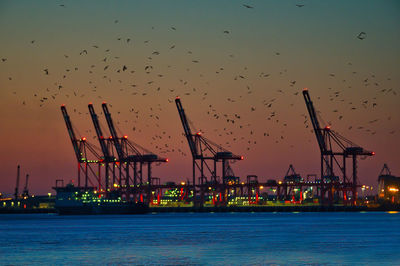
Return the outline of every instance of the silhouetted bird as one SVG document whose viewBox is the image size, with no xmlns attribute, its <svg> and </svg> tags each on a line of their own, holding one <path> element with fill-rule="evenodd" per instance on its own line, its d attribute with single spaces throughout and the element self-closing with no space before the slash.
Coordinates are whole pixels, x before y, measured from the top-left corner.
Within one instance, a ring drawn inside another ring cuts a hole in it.
<svg viewBox="0 0 400 266">
<path fill-rule="evenodd" d="M 366 38 L 366 33 L 364 32 L 360 32 L 357 37 L 358 39 L 363 40 Z"/>
</svg>

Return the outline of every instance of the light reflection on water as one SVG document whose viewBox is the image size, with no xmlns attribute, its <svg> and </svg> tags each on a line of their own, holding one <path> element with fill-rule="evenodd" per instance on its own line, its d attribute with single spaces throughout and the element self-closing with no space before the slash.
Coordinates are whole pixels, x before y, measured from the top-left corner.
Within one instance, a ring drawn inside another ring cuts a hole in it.
<svg viewBox="0 0 400 266">
<path fill-rule="evenodd" d="M 64 216 L 40 214 L 26 215 L 0 215 L 0 265 L 49 264 L 53 265 L 90 264 L 120 265 L 137 264 L 168 265 L 228 265 L 321 264 L 327 265 L 338 264 L 366 264 L 393 265 L 400 264 L 398 253 L 400 249 L 400 214 L 383 213 L 179 213 L 151 214 L 135 216 L 124 215 L 102 216 Z"/>
</svg>

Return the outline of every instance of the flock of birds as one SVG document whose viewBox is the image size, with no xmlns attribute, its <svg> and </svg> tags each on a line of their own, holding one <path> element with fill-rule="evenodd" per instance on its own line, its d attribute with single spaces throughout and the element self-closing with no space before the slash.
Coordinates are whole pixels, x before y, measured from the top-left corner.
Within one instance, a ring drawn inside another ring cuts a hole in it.
<svg viewBox="0 0 400 266">
<path fill-rule="evenodd" d="M 55 81 L 49 87 L 38 92 L 32 92 L 32 99 L 21 100 L 22 106 L 37 103 L 40 108 L 52 101 L 59 104 L 61 99 L 73 102 L 75 98 L 86 98 L 92 101 L 93 97 L 104 100 L 104 87 L 113 88 L 113 96 L 120 92 L 121 97 L 143 97 L 144 102 L 148 96 L 161 99 L 161 103 L 156 102 L 145 109 L 114 107 L 109 103 L 117 127 L 130 128 L 136 134 L 144 134 L 154 128 L 158 130 L 151 130 L 152 135 L 149 144 L 158 154 L 178 153 L 183 156 L 189 156 L 186 141 L 182 136 L 179 147 L 171 141 L 177 137 L 165 129 L 161 120 L 166 119 L 166 107 L 161 98 L 168 100 L 168 104 L 174 105 L 174 96 L 194 97 L 210 120 L 214 120 L 219 126 L 206 135 L 212 139 L 216 137 L 221 140 L 220 144 L 228 149 L 235 147 L 235 143 L 240 142 L 246 144 L 245 148 L 248 152 L 263 138 L 271 138 L 273 142 L 279 144 L 287 142 L 286 134 L 289 130 L 289 121 L 294 118 L 285 116 L 288 109 L 296 107 L 296 99 L 303 97 L 295 85 L 301 82 L 288 78 L 289 72 L 286 68 L 271 72 L 251 70 L 247 67 L 241 67 L 239 73 L 229 73 L 226 67 L 222 66 L 217 67 L 207 74 L 203 73 L 196 77 L 205 88 L 213 86 L 207 77 L 232 78 L 238 88 L 237 92 L 217 102 L 211 96 L 214 92 L 199 87 L 199 83 L 188 78 L 176 79 L 176 86 L 167 88 L 161 85 L 167 76 L 176 76 L 185 72 L 191 74 L 191 65 L 186 65 L 178 71 L 172 63 L 163 68 L 157 65 L 158 59 L 164 53 L 174 51 L 186 54 L 189 64 L 198 65 L 203 62 L 193 50 L 178 51 L 179 44 L 170 44 L 162 50 L 152 50 L 146 57 L 146 63 L 142 66 L 120 63 L 125 59 L 109 48 L 104 48 L 99 44 L 93 44 L 75 54 L 63 54 L 67 67 L 61 71 L 56 67 L 44 66 L 41 73 L 50 81 Z M 352 77 L 345 79 L 334 73 L 329 73 L 326 78 L 340 80 L 342 89 L 327 88 L 328 100 L 344 109 L 335 108 L 325 116 L 343 121 L 346 113 L 379 108 L 380 97 L 389 96 L 397 96 L 397 91 L 390 88 L 382 88 L 379 79 L 372 74 L 364 77 L 361 86 L 374 89 L 376 96 L 355 101 L 347 99 L 346 90 L 353 89 Z M 250 84 L 255 80 L 263 83 L 274 77 L 283 83 L 283 88 L 268 92 L 268 96 L 260 97 L 260 89 Z M 373 135 L 377 133 L 375 125 L 379 122 L 380 118 L 372 118 L 365 124 L 349 126 L 347 130 L 358 130 Z M 78 75 L 86 77 L 89 89 L 74 89 L 68 86 L 68 80 Z M 303 113 L 298 114 L 307 129 L 313 132 L 306 108 L 302 106 Z M 263 116 L 266 128 L 260 132 L 259 123 L 248 123 L 253 116 Z M 116 37 L 117 45 L 131 45 L 135 40 L 131 37 Z M 361 40 L 366 40 L 366 32 L 361 32 L 355 37 Z M 78 115 L 90 115 L 74 107 L 73 112 Z M 141 40 L 143 45 L 150 48 L 151 40 Z M 3 56 L 1 62 L 5 68 L 9 59 Z M 201 125 L 209 122 L 196 120 L 195 125 Z M 254 9 L 252 5 L 242 4 L 245 9 Z M 85 133 L 94 135 L 94 130 L 88 128 Z M 176 32 L 180 30 L 175 26 L 171 26 L 170 30 Z M 281 56 L 281 51 L 275 51 L 272 56 Z M 248 105 L 243 114 L 235 110 L 241 109 Z M 231 34 L 231 30 L 225 29 L 222 34 Z M 234 59 L 235 54 L 227 54 L 227 58 Z M 36 41 L 32 40 L 29 45 L 37 45 Z M 357 75 L 357 71 L 351 71 L 351 75 Z M 186 111 L 190 118 L 190 106 Z M 392 130 L 388 134 L 395 134 L 397 130 Z M 84 63 L 73 63 L 74 59 Z M 304 4 L 295 5 L 301 9 Z M 390 116 L 382 119 L 391 120 Z M 296 144 L 289 144 L 292 149 Z M 14 79 L 10 75 L 9 82 Z M 321 96 L 315 98 L 321 101 Z M 179 119 L 176 114 L 173 119 Z M 85 61 L 78 58 L 85 57 Z M 243 107 L 237 109 L 238 104 Z M 350 68 L 353 64 L 347 63 Z M 115 20 L 115 25 L 120 22 Z M 325 124 L 333 124 L 329 121 Z M 17 95 L 17 91 L 12 92 Z"/>
</svg>

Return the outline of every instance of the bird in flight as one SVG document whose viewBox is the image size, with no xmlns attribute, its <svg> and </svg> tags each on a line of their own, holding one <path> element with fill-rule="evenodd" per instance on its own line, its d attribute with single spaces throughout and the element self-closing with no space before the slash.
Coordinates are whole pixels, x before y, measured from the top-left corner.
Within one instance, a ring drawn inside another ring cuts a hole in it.
<svg viewBox="0 0 400 266">
<path fill-rule="evenodd" d="M 251 6 L 246 4 L 245 4 L 242 5 L 247 8 L 249 9 L 254 7 Z"/>
<path fill-rule="evenodd" d="M 364 32 L 360 32 L 357 37 L 358 39 L 363 40 L 366 38 L 366 33 Z"/>
<path fill-rule="evenodd" d="M 304 6 L 304 4 L 296 4 L 296 6 L 300 8 Z"/>
</svg>

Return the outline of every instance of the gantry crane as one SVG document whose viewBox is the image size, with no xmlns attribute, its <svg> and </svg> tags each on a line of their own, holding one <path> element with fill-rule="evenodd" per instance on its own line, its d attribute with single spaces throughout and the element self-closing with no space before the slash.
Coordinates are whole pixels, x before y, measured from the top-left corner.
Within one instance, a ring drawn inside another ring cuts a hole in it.
<svg viewBox="0 0 400 266">
<path fill-rule="evenodd" d="M 357 174 L 357 156 L 373 156 L 375 152 L 368 151 L 352 142 L 331 129 L 329 125 L 322 128 L 319 123 L 315 109 L 312 102 L 307 88 L 303 89 L 303 94 L 307 108 L 318 144 L 320 149 L 321 163 L 321 202 L 323 203 L 325 199 L 325 192 L 328 191 L 329 203 L 332 204 L 333 200 L 333 189 L 340 187 L 343 191 L 343 195 L 345 202 L 347 199 L 347 191 L 350 190 L 352 194 L 352 204 L 356 205 L 358 181 Z M 346 173 L 346 158 L 352 158 L 352 178 L 349 178 Z M 335 176 L 334 169 L 335 165 L 339 169 L 342 175 L 342 180 L 340 180 L 338 176 Z M 336 158 L 341 156 L 343 159 Z"/>
<path fill-rule="evenodd" d="M 161 158 L 157 155 L 147 150 L 135 143 L 129 140 L 127 135 L 124 135 L 121 139 L 118 135 L 106 103 L 104 102 L 102 105 L 103 111 L 111 134 L 111 138 L 114 144 L 115 148 L 117 152 L 120 165 L 125 165 L 125 173 L 126 171 L 125 184 L 127 190 L 130 190 L 130 176 L 129 171 L 130 163 L 133 163 L 133 169 L 134 175 L 133 179 L 134 193 L 134 198 L 136 201 L 136 191 L 138 175 L 137 174 L 138 171 L 137 166 L 138 163 L 140 168 L 139 172 L 140 184 L 143 187 L 143 173 L 142 168 L 143 164 L 147 164 L 147 182 L 146 191 L 148 204 L 150 202 L 151 194 L 151 184 L 152 186 L 151 167 L 152 163 L 157 162 L 168 162 L 168 158 Z M 128 195 L 131 191 L 127 191 Z M 141 148 L 142 152 L 138 150 Z"/>
<path fill-rule="evenodd" d="M 97 175 L 93 169 L 92 170 L 91 164 L 95 164 L 99 167 L 98 172 L 100 171 L 100 157 L 93 146 L 88 143 L 86 137 L 84 137 L 77 139 L 69 116 L 67 111 L 65 105 L 61 105 L 61 109 L 65 122 L 69 135 L 75 154 L 78 164 L 78 187 L 81 187 L 81 169 L 84 173 L 85 177 L 85 189 L 87 189 L 89 184 L 93 185 L 92 181 L 89 178 L 89 170 L 96 179 L 97 179 L 98 183 L 99 190 L 101 190 L 102 186 L 100 177 L 100 173 Z M 89 151 L 94 158 L 93 160 L 88 158 Z M 82 169 L 82 164 L 85 167 Z"/>
<path fill-rule="evenodd" d="M 243 160 L 243 156 L 236 155 L 202 136 L 201 131 L 194 134 L 192 132 L 180 99 L 178 96 L 175 101 L 182 124 L 185 136 L 188 142 L 192 156 L 193 194 L 193 201 L 195 206 L 199 205 L 196 197 L 197 193 L 196 188 L 196 169 L 200 171 L 200 175 L 199 177 L 201 197 L 200 206 L 202 206 L 204 199 L 204 186 L 207 186 L 207 181 L 216 184 L 218 183 L 217 176 L 217 162 L 222 162 L 222 170 L 221 183 L 226 184 L 226 170 L 229 169 L 226 165 L 228 161 L 235 160 Z M 208 181 L 204 173 L 205 168 L 212 174 Z M 210 160 L 213 161 L 214 165 L 213 170 L 206 162 Z"/>
</svg>

